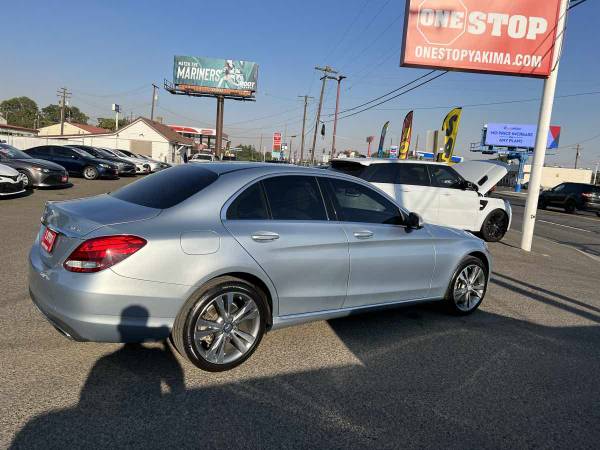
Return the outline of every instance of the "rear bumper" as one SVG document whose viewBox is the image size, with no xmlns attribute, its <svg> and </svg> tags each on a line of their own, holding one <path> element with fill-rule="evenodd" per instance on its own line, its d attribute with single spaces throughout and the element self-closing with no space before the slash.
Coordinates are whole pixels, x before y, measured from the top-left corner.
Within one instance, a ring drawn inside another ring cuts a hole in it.
<svg viewBox="0 0 600 450">
<path fill-rule="evenodd" d="M 581 209 L 587 210 L 589 211 L 600 212 L 600 203 L 592 202 L 584 202 Z"/>
<path fill-rule="evenodd" d="M 162 340 L 168 337 L 176 316 L 188 293 L 189 287 L 127 278 L 118 275 L 109 269 L 93 274 L 79 274 L 68 272 L 61 267 L 48 269 L 41 260 L 39 245 L 35 243 L 29 255 L 29 290 L 32 301 L 52 325 L 64 335 L 78 341 L 113 342 L 138 342 Z"/>
</svg>

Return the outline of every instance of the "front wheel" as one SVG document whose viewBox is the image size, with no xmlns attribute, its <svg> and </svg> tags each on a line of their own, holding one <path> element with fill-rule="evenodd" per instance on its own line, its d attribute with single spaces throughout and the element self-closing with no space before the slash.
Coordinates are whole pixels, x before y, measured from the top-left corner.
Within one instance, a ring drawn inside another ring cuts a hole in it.
<svg viewBox="0 0 600 450">
<path fill-rule="evenodd" d="M 566 212 L 571 214 L 575 213 L 576 209 L 576 203 L 574 200 L 570 200 L 566 203 L 565 208 L 565 210 Z"/>
<path fill-rule="evenodd" d="M 92 166 L 88 166 L 84 168 L 83 175 L 86 180 L 94 180 L 98 178 L 99 177 L 99 173 L 97 169 Z"/>
<path fill-rule="evenodd" d="M 481 236 L 485 241 L 492 242 L 498 242 L 503 238 L 508 228 L 508 215 L 503 211 L 499 209 L 493 211 L 487 216 L 482 225 L 480 232 Z"/>
<path fill-rule="evenodd" d="M 470 314 L 476 310 L 482 302 L 487 290 L 488 275 L 487 270 L 481 259 L 469 256 L 459 266 L 452 279 L 447 292 L 445 300 L 452 313 L 460 315 L 465 315 Z"/>
<path fill-rule="evenodd" d="M 178 352 L 199 368 L 213 372 L 229 370 L 241 364 L 250 357 L 259 344 L 264 334 L 269 307 L 265 295 L 260 289 L 245 281 L 234 277 L 220 277 L 208 283 L 185 303 L 177 317 L 171 334 L 172 340 Z"/>
<path fill-rule="evenodd" d="M 33 185 L 33 180 L 30 174 L 27 172 L 23 170 L 18 172 L 22 173 L 25 177 L 23 181 L 23 188 L 27 190 L 33 190 L 34 186 Z"/>
</svg>

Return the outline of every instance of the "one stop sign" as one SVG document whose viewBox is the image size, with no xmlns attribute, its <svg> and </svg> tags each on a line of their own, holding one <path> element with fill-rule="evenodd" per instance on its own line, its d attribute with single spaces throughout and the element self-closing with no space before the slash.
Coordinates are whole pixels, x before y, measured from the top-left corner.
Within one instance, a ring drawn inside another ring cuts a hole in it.
<svg viewBox="0 0 600 450">
<path fill-rule="evenodd" d="M 417 23 L 417 28 L 425 40 L 428 44 L 446 46 L 453 44 L 465 31 L 466 27 L 466 23 L 467 9 L 461 0 L 445 0 L 441 2 L 438 0 L 424 0 L 419 4 Z"/>
</svg>

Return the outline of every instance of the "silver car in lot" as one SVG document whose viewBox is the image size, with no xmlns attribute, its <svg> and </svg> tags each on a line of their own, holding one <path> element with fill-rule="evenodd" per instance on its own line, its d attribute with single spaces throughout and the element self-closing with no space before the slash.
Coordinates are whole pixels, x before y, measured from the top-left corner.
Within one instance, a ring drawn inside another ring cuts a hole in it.
<svg viewBox="0 0 600 450">
<path fill-rule="evenodd" d="M 485 243 L 467 232 L 423 223 L 420 217 L 399 207 L 391 198 L 367 182 L 348 175 L 294 166 L 253 163 L 215 163 L 208 165 L 180 165 L 149 176 L 108 194 L 84 199 L 48 203 L 42 217 L 42 225 L 30 253 L 30 297 L 50 322 L 63 334 L 79 341 L 136 342 L 170 338 L 178 352 L 200 368 L 211 371 L 227 370 L 240 364 L 252 354 L 266 331 L 305 322 L 340 317 L 375 308 L 441 300 L 453 314 L 473 313 L 485 296 L 492 263 Z"/>
</svg>

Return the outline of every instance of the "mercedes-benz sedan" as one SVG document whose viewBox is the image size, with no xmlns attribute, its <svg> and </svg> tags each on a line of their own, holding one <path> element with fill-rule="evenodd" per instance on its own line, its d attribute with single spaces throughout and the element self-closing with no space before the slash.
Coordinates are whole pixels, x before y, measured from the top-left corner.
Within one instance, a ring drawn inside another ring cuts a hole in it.
<svg viewBox="0 0 600 450">
<path fill-rule="evenodd" d="M 484 299 L 490 274 L 490 257 L 485 243 L 467 232 L 423 223 L 419 216 L 401 208 L 391 198 L 365 181 L 348 175 L 293 166 L 252 163 L 216 163 L 208 165 L 181 165 L 156 173 L 111 193 L 85 199 L 47 203 L 39 233 L 30 253 L 30 294 L 37 307 L 60 332 L 79 341 L 136 342 L 169 338 L 180 353 L 200 368 L 212 371 L 228 370 L 240 364 L 252 354 L 266 331 L 289 325 L 344 316 L 374 308 L 441 300 L 455 314 L 471 314 Z"/>
</svg>

